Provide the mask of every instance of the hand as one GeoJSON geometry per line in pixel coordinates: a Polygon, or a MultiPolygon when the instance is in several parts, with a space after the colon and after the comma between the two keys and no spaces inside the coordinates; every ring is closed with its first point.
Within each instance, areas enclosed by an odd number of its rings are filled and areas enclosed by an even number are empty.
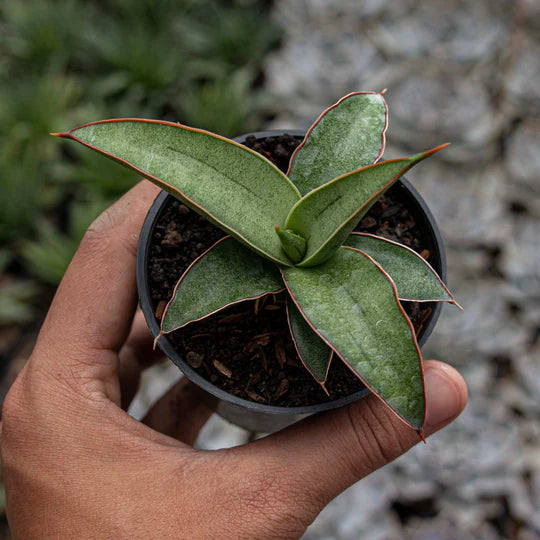
{"type": "MultiPolygon", "coordinates": [[[[13,385],[4,404],[1,449],[9,522],[14,538],[97,538],[102,539],[197,538],[297,539],[329,501],[353,483],[392,460],[418,442],[418,435],[395,417],[373,396],[343,408],[317,415],[276,434],[236,448],[217,451],[198,451],[190,447],[211,412],[203,403],[196,388],[183,380],[150,411],[143,424],[128,416],[124,409],[135,392],[141,369],[153,361],[150,336],[139,318],[133,319],[136,306],[135,257],[138,235],[149,204],[158,190],[148,182],[142,182],[107,211],[88,230],[58,290],[29,361],[13,385]],[[173,419],[168,408],[173,399],[180,404],[173,419]]],[[[439,362],[426,362],[427,410],[426,435],[434,432],[451,422],[462,411],[467,399],[466,385],[454,369],[439,362]]]]}

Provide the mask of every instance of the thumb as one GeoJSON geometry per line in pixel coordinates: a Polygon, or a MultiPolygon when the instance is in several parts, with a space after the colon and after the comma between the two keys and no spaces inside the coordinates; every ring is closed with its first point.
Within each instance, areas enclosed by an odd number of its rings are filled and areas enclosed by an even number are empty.
{"type": "MultiPolygon", "coordinates": [[[[242,447],[242,451],[255,461],[259,470],[279,471],[280,490],[291,506],[298,506],[303,509],[310,508],[316,515],[328,502],[355,482],[403,454],[420,440],[418,434],[400,420],[375,396],[370,396],[351,405],[310,418],[283,431],[242,447]]],[[[467,389],[464,381],[457,371],[442,362],[429,361],[425,363],[425,377],[427,404],[425,435],[430,435],[448,424],[460,414],[467,402],[467,389]]]]}

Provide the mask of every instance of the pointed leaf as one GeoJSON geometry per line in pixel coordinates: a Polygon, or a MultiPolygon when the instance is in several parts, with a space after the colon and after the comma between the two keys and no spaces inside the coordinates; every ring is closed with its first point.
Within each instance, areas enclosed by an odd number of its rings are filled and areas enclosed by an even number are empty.
{"type": "Polygon", "coordinates": [[[277,263],[291,265],[290,261],[282,250],[280,242],[274,231],[275,224],[282,226],[290,209],[299,199],[298,191],[286,176],[267,160],[255,152],[237,143],[211,133],[168,122],[131,119],[117,119],[88,124],[57,135],[77,141],[133,169],[160,186],[261,255],[277,263]]]}
{"type": "Polygon", "coordinates": [[[387,127],[388,111],[383,95],[373,92],[355,92],[344,97],[331,107],[324,111],[308,131],[303,142],[293,153],[287,175],[304,195],[327,182],[337,177],[375,162],[382,156],[385,144],[385,132],[387,127]]]}
{"type": "Polygon", "coordinates": [[[423,301],[441,301],[456,303],[451,293],[438,275],[425,259],[411,249],[403,245],[384,238],[368,234],[353,232],[347,239],[345,244],[368,254],[388,273],[395,283],[400,300],[423,301]]]}
{"type": "Polygon", "coordinates": [[[231,237],[221,239],[191,264],[177,283],[173,295],[166,308],[161,323],[161,333],[168,333],[196,320],[204,318],[232,304],[262,296],[269,293],[275,293],[284,289],[284,285],[276,265],[258,256],[231,237]]]}
{"type": "Polygon", "coordinates": [[[377,199],[411,167],[446,146],[442,145],[438,147],[408,158],[391,160],[362,168],[335,179],[309,193],[294,205],[286,221],[285,227],[306,238],[308,244],[305,258],[297,265],[301,267],[314,266],[327,260],[344,242],[350,233],[377,199]]]}
{"type": "Polygon", "coordinates": [[[348,247],[341,247],[333,258],[314,268],[305,269],[296,267],[282,269],[286,286],[293,299],[310,324],[369,388],[386,402],[403,420],[416,429],[421,429],[424,420],[425,402],[421,357],[412,325],[401,307],[394,284],[377,264],[367,255],[348,247]]]}
{"type": "Polygon", "coordinates": [[[306,368],[317,381],[322,385],[326,381],[333,351],[326,344],[312,329],[306,321],[290,297],[287,298],[287,312],[289,325],[294,343],[299,356],[302,362],[306,368]]]}
{"type": "Polygon", "coordinates": [[[275,230],[281,242],[284,251],[293,263],[300,262],[305,254],[307,246],[306,240],[302,237],[290,230],[282,230],[276,224],[275,230]]]}

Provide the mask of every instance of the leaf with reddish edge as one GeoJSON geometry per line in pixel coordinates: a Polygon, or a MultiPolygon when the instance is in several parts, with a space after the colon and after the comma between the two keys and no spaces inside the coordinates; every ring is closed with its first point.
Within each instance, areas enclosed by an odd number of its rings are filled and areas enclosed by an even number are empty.
{"type": "Polygon", "coordinates": [[[176,285],[173,295],[165,309],[161,324],[161,334],[172,332],[192,322],[209,316],[233,304],[284,290],[284,285],[276,265],[257,255],[229,236],[221,239],[193,262],[181,277],[176,285]]]}
{"type": "Polygon", "coordinates": [[[316,332],[313,331],[289,296],[287,300],[287,312],[288,322],[294,344],[298,354],[304,366],[315,379],[323,388],[326,393],[328,393],[324,385],[327,378],[333,352],[319,336],[316,332]]]}
{"type": "Polygon", "coordinates": [[[396,286],[400,300],[404,300],[421,302],[432,301],[449,302],[462,309],[436,272],[424,258],[408,247],[396,242],[374,235],[363,233],[353,232],[346,240],[345,245],[362,251],[374,259],[390,276],[396,286]]]}
{"type": "Polygon", "coordinates": [[[384,152],[386,131],[388,123],[388,108],[382,95],[375,92],[355,92],[345,96],[321,114],[308,131],[302,143],[292,155],[287,175],[303,195],[335,178],[364,166],[377,162],[384,152]]]}
{"type": "Polygon", "coordinates": [[[344,242],[354,228],[379,197],[388,189],[408,170],[416,164],[448,145],[444,144],[408,158],[390,160],[362,168],[337,178],[312,191],[293,206],[286,220],[285,227],[307,240],[307,250],[303,260],[296,265],[302,267],[310,267],[320,264],[331,257],[344,242]]]}
{"type": "Polygon", "coordinates": [[[422,361],[414,330],[399,301],[395,285],[381,267],[367,254],[349,247],[341,247],[333,258],[316,267],[306,269],[295,267],[281,269],[286,286],[292,298],[308,323],[358,377],[406,423],[421,432],[425,417],[425,397],[422,361]]]}
{"type": "Polygon", "coordinates": [[[282,265],[292,264],[282,249],[280,241],[274,230],[275,224],[282,227],[290,209],[300,198],[298,190],[280,170],[259,154],[235,142],[211,133],[169,122],[134,119],[114,119],[83,125],[68,132],[54,135],[74,140],[117,161],[141,174],[161,187],[262,256],[282,265]]]}

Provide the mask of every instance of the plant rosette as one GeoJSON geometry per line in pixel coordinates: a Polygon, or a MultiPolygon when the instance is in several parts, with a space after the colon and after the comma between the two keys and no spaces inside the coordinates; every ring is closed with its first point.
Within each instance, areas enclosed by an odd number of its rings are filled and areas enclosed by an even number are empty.
{"type": "MultiPolygon", "coordinates": [[[[413,166],[446,146],[442,145],[410,157],[381,161],[388,122],[388,108],[381,92],[356,92],[345,96],[319,116],[291,157],[288,169],[284,174],[270,160],[239,143],[205,131],[169,122],[137,119],[116,119],[90,123],[57,135],[72,139],[109,157],[138,172],[223,231],[225,235],[193,260],[178,280],[157,325],[153,312],[146,318],[158,344],[192,380],[219,400],[217,411],[230,420],[254,431],[276,430],[316,411],[341,406],[372,391],[403,421],[422,436],[425,417],[425,393],[422,360],[416,332],[401,302],[448,302],[459,306],[438,274],[422,256],[402,244],[375,235],[353,232],[375,203],[413,166]],[[330,365],[340,361],[351,378],[361,381],[365,388],[353,394],[306,407],[278,407],[240,398],[212,385],[183,360],[170,335],[242,302],[264,299],[285,294],[288,325],[298,359],[318,388],[328,394],[326,387],[330,365]]],[[[138,275],[142,308],[148,284],[142,283],[141,253],[148,248],[149,236],[143,231],[139,250],[138,275]]],[[[144,227],[161,212],[154,203],[144,227]]],[[[439,271],[444,271],[444,252],[439,244],[439,271]]],[[[433,220],[430,229],[440,241],[433,220]]],[[[424,206],[420,198],[416,198],[418,208],[424,206]]],[[[427,210],[424,220],[432,219],[427,210]]],[[[221,362],[217,368],[228,370],[221,362]]]]}

